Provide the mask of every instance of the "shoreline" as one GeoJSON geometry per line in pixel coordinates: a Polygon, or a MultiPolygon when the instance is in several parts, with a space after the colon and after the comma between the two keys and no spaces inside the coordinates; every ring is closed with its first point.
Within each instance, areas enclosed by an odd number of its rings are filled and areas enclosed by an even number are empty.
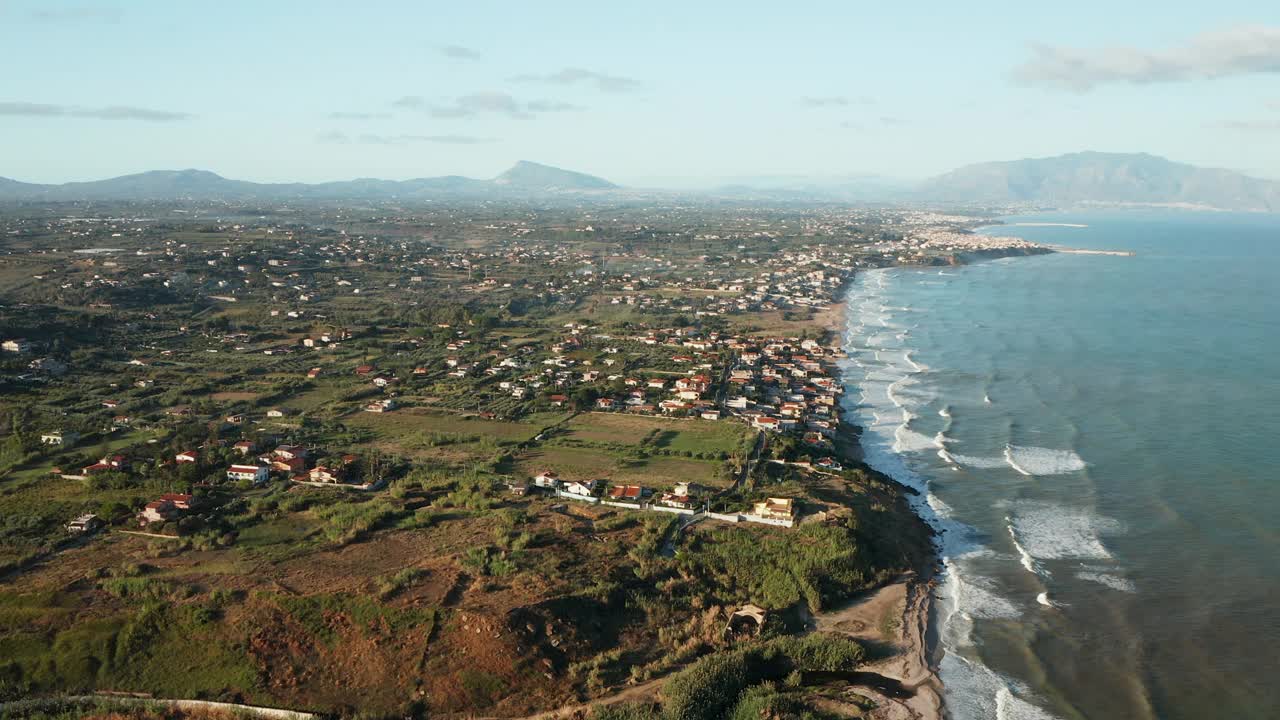
{"type": "MultiPolygon", "coordinates": [[[[936,532],[912,500],[920,491],[869,465],[861,442],[863,428],[849,419],[850,414],[841,407],[839,416],[846,442],[836,443],[841,458],[893,483],[897,488],[907,509],[929,539],[930,553],[913,572],[851,601],[842,608],[816,617],[816,630],[841,633],[859,638],[849,627],[876,628],[883,616],[881,608],[885,596],[900,596],[901,610],[897,617],[896,654],[867,665],[867,669],[899,682],[912,696],[901,699],[892,698],[864,686],[858,686],[860,691],[870,691],[879,705],[868,717],[890,720],[942,720],[946,717],[944,687],[938,669],[940,647],[934,594],[937,573],[942,558],[936,532]]],[[[838,288],[838,327],[828,328],[842,349],[850,320],[846,296],[864,269],[851,274],[838,288]]],[[[845,383],[844,372],[839,372],[841,384],[845,383]]]]}

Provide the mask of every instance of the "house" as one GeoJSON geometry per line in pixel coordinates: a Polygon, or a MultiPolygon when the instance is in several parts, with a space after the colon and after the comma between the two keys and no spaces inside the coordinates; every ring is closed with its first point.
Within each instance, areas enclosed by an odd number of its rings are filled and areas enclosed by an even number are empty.
{"type": "Polygon", "coordinates": [[[70,431],[57,430],[41,435],[41,444],[62,447],[68,447],[75,444],[79,437],[78,433],[70,431]]]}
{"type": "Polygon", "coordinates": [[[789,498],[778,498],[770,497],[762,501],[753,504],[753,514],[758,517],[767,519],[789,521],[793,519],[794,515],[793,501],[789,498]]]}
{"type": "Polygon", "coordinates": [[[306,470],[306,463],[305,459],[298,457],[285,458],[277,457],[270,461],[270,466],[272,470],[292,475],[306,470]]]}
{"type": "Polygon", "coordinates": [[[360,376],[364,376],[368,375],[373,372],[374,368],[372,365],[360,365],[355,370],[355,374],[360,376]]]}
{"type": "Polygon", "coordinates": [[[365,412],[371,412],[380,413],[390,411],[396,409],[396,404],[395,399],[387,398],[381,400],[375,401],[367,404],[362,407],[365,412]]]}
{"type": "Polygon", "coordinates": [[[139,515],[139,523],[144,526],[150,523],[171,520],[192,509],[195,504],[193,497],[187,494],[166,494],[147,504],[139,515]]]}
{"type": "Polygon", "coordinates": [[[86,466],[81,469],[81,474],[85,476],[90,476],[105,472],[113,471],[114,469],[111,465],[104,461],[99,461],[99,462],[86,466]]]}
{"type": "Polygon", "coordinates": [[[232,414],[225,417],[225,421],[229,424],[236,425],[240,425],[244,423],[247,417],[243,414],[238,413],[232,414]]]}
{"type": "Polygon", "coordinates": [[[243,456],[247,456],[255,452],[257,447],[255,442],[246,440],[235,443],[232,448],[243,456]]]}
{"type": "Polygon", "coordinates": [[[666,507],[689,510],[694,508],[695,504],[694,500],[686,494],[670,493],[663,492],[656,504],[666,507]]]}
{"type": "Polygon", "coordinates": [[[586,481],[577,481],[565,484],[561,492],[566,495],[575,496],[586,498],[594,498],[596,489],[599,483],[596,479],[586,481]]]}
{"type": "Polygon", "coordinates": [[[609,410],[613,409],[614,403],[613,399],[609,398],[601,398],[597,400],[596,405],[597,408],[603,410],[609,410]]]}
{"type": "Polygon", "coordinates": [[[72,534],[89,534],[95,532],[106,525],[96,514],[85,514],[76,518],[66,525],[66,530],[72,534]]]}
{"type": "Polygon", "coordinates": [[[113,416],[112,423],[112,428],[117,429],[131,426],[132,420],[129,416],[121,415],[113,416]]]}
{"type": "Polygon", "coordinates": [[[700,413],[700,418],[707,420],[719,420],[721,416],[720,411],[715,409],[708,408],[702,410],[700,413]]]}
{"type": "Polygon", "coordinates": [[[648,489],[633,485],[619,486],[615,485],[610,488],[608,495],[610,500],[631,503],[639,503],[652,492],[648,489]]]}
{"type": "Polygon", "coordinates": [[[327,483],[332,483],[334,484],[346,482],[346,473],[344,468],[318,465],[309,471],[307,478],[310,482],[327,483]]]}
{"type": "Polygon", "coordinates": [[[280,418],[285,417],[291,413],[288,409],[276,407],[268,410],[267,409],[266,416],[270,418],[280,418]]]}
{"type": "Polygon", "coordinates": [[[560,483],[559,475],[553,471],[543,471],[533,479],[534,485],[540,488],[547,488],[554,489],[558,487],[560,483]]]}
{"type": "Polygon", "coordinates": [[[24,338],[13,338],[3,341],[0,345],[0,350],[9,353],[29,353],[33,348],[33,344],[24,338]]]}
{"type": "Polygon", "coordinates": [[[302,446],[292,445],[281,445],[273,450],[272,454],[277,458],[288,460],[297,458],[305,460],[309,455],[308,449],[302,446]]]}
{"type": "Polygon", "coordinates": [[[261,465],[252,465],[232,464],[226,472],[226,476],[229,480],[242,481],[250,481],[257,485],[265,484],[269,478],[269,471],[268,467],[261,465]]]}
{"type": "Polygon", "coordinates": [[[558,407],[564,406],[568,401],[568,397],[562,394],[554,394],[547,397],[553,406],[558,407]]]}
{"type": "Polygon", "coordinates": [[[832,458],[830,457],[823,457],[816,462],[815,465],[820,468],[833,471],[838,471],[842,470],[842,465],[832,458]]]}
{"type": "Polygon", "coordinates": [[[310,379],[314,379],[320,376],[322,372],[322,369],[318,367],[314,367],[309,369],[306,376],[310,379]]]}
{"type": "Polygon", "coordinates": [[[192,463],[198,462],[199,457],[197,451],[185,451],[177,454],[175,457],[175,462],[179,464],[192,463]]]}
{"type": "Polygon", "coordinates": [[[775,431],[781,428],[781,419],[774,417],[761,415],[757,416],[752,419],[752,426],[758,429],[775,431]]]}

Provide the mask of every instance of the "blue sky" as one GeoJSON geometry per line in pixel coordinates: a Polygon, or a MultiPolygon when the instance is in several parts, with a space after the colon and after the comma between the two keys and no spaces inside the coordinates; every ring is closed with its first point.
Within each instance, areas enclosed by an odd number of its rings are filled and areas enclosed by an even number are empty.
{"type": "Polygon", "coordinates": [[[1146,151],[1182,161],[1280,178],[1280,3],[1219,1],[1212,3],[1028,3],[698,2],[428,2],[199,2],[0,0],[0,176],[35,182],[85,180],[147,170],[194,167],[257,181],[315,181],[368,177],[398,179],[454,173],[488,178],[522,158],[598,174],[624,184],[690,186],[727,179],[773,175],[926,177],[970,162],[1050,155],[1081,150],[1146,151]]]}

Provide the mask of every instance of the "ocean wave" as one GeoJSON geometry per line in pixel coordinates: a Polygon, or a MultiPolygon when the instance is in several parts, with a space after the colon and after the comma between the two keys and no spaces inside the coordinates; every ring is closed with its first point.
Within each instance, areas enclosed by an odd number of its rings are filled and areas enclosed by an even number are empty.
{"type": "Polygon", "coordinates": [[[1118,574],[1111,569],[1103,570],[1088,569],[1079,571],[1075,575],[1076,579],[1097,583],[1117,591],[1129,593],[1137,593],[1137,588],[1133,581],[1118,574]]]}
{"type": "Polygon", "coordinates": [[[1036,560],[1067,559],[1094,560],[1107,560],[1113,558],[1103,542],[1102,536],[1117,534],[1123,531],[1121,523],[1080,508],[1073,508],[1053,503],[1019,501],[1012,504],[1009,520],[1009,529],[1020,549],[1036,560]]]}
{"type": "Polygon", "coordinates": [[[1008,465],[1016,471],[1027,476],[1046,476],[1063,474],[1083,470],[1086,466],[1085,461],[1073,451],[1034,447],[1006,445],[1004,457],[1008,465]]]}
{"type": "Polygon", "coordinates": [[[1011,518],[1006,518],[1007,528],[1012,540],[1013,544],[1019,555],[1022,566],[1030,573],[1037,576],[1047,576],[1049,573],[1037,563],[1035,557],[1025,549],[1025,548],[1019,541],[1019,537],[1011,518]]]}
{"type": "Polygon", "coordinates": [[[974,469],[991,469],[1002,468],[1007,466],[1006,460],[1002,457],[986,457],[972,456],[952,453],[951,456],[956,463],[974,469]]]}
{"type": "Polygon", "coordinates": [[[894,433],[894,441],[892,448],[896,453],[913,452],[918,452],[932,449],[936,447],[935,440],[926,435],[909,429],[908,420],[897,427],[894,433]]]}
{"type": "Polygon", "coordinates": [[[948,716],[964,720],[1059,720],[1056,716],[1020,697],[1018,693],[1026,693],[1027,689],[1020,684],[995,672],[978,662],[954,653],[948,653],[940,662],[940,673],[947,690],[946,699],[948,716]]]}
{"type": "Polygon", "coordinates": [[[958,572],[954,573],[955,582],[951,591],[955,596],[955,606],[962,612],[973,618],[992,619],[1011,619],[1021,617],[1023,613],[1013,602],[997,594],[992,583],[982,576],[966,576],[958,572]]]}

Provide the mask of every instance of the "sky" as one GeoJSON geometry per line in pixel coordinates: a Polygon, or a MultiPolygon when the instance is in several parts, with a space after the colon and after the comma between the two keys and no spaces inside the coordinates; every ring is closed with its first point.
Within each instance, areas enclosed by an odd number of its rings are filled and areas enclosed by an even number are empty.
{"type": "Polygon", "coordinates": [[[491,178],[521,158],[581,171],[636,187],[691,187],[763,177],[920,179],[973,162],[1049,156],[1073,151],[1148,152],[1180,161],[1280,179],[1280,2],[1260,2],[916,2],[576,2],[298,1],[0,0],[0,176],[31,182],[90,180],[155,169],[200,168],[238,179],[269,182],[422,177],[449,174],[491,178]]]}

